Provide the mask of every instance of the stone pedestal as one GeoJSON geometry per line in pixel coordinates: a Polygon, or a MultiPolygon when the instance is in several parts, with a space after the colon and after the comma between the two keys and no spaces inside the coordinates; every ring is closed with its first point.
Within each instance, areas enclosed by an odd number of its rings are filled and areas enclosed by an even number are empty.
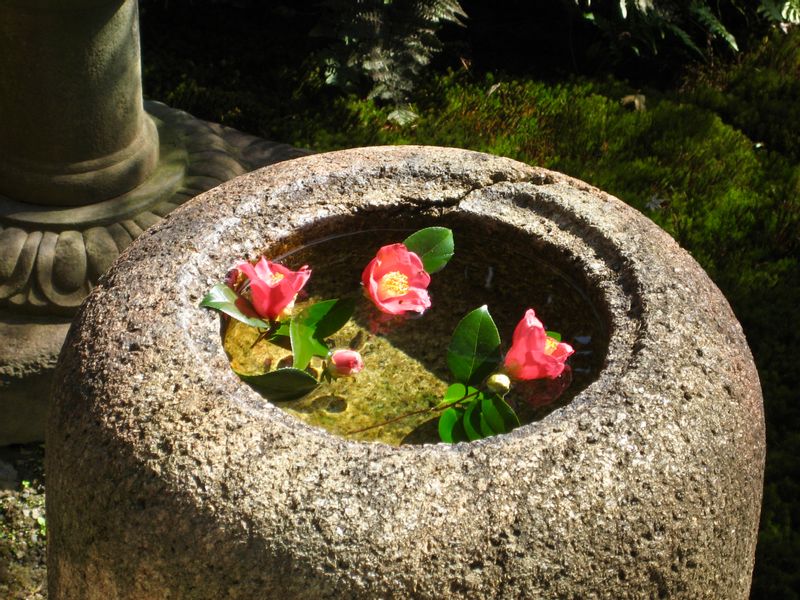
{"type": "Polygon", "coordinates": [[[146,180],[157,166],[159,152],[158,135],[154,122],[144,111],[142,100],[137,0],[3,0],[0,4],[0,71],[4,84],[0,89],[0,194],[18,201],[50,206],[76,206],[106,200],[128,192],[146,180]]]}
{"type": "Polygon", "coordinates": [[[256,167],[306,153],[203,121],[158,103],[142,101],[137,8],[136,0],[0,0],[0,197],[0,351],[0,445],[41,440],[51,373],[72,315],[96,281],[125,247],[148,227],[161,221],[171,210],[197,194],[256,167]]]}
{"type": "Polygon", "coordinates": [[[695,261],[657,226],[621,201],[570,177],[484,154],[443,148],[398,147],[358,149],[297,159],[236,178],[182,207],[127,249],[83,306],[61,354],[47,440],[48,575],[50,599],[385,598],[445,599],[478,598],[748,598],[762,491],[765,444],[762,401],[757,373],[743,334],[726,300],[695,261]],[[450,226],[457,238],[466,229],[487,242],[498,264],[513,264],[520,254],[545,261],[567,275],[589,296],[610,339],[603,367],[595,379],[568,404],[539,421],[474,443],[397,446],[347,440],[308,426],[262,398],[233,373],[221,344],[219,315],[197,306],[205,292],[243,257],[276,256],[314,240],[372,228],[450,226]]]}

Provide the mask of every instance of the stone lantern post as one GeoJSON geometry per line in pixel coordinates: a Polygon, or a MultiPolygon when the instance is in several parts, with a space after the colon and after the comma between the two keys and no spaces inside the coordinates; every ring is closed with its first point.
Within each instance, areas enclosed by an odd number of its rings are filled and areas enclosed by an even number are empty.
{"type": "Polygon", "coordinates": [[[129,192],[148,178],[157,166],[159,151],[155,122],[143,111],[136,1],[112,0],[6,0],[0,6],[3,45],[5,49],[0,56],[0,71],[6,84],[0,90],[0,193],[18,201],[47,206],[77,206],[91,204],[129,192]]]}
{"type": "Polygon", "coordinates": [[[101,274],[133,239],[189,198],[256,167],[298,156],[304,152],[193,118],[187,114],[155,102],[143,102],[142,95],[137,1],[133,0],[0,0],[0,341],[0,445],[41,440],[52,371],[72,315],[101,274]]]}

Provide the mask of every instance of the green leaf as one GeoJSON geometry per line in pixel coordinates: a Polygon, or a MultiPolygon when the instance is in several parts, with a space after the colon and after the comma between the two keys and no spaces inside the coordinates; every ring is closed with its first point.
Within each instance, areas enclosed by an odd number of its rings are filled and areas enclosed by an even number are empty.
{"type": "Polygon", "coordinates": [[[294,319],[302,320],[307,322],[316,326],[333,308],[338,301],[334,299],[319,302],[305,307],[294,319]]]}
{"type": "Polygon", "coordinates": [[[403,243],[411,251],[415,253],[421,258],[425,271],[431,274],[443,269],[454,254],[454,243],[452,231],[448,228],[438,227],[430,227],[418,231],[407,238],[403,243]]]}
{"type": "Polygon", "coordinates": [[[283,401],[297,399],[307,394],[317,387],[319,382],[313,376],[306,372],[295,368],[285,368],[258,375],[248,375],[237,373],[241,379],[255,388],[270,401],[283,401]]]}
{"type": "Polygon", "coordinates": [[[467,436],[463,428],[462,421],[465,409],[452,407],[443,412],[439,419],[438,428],[440,438],[443,442],[450,443],[455,443],[468,440],[467,436]]]}
{"type": "Polygon", "coordinates": [[[481,398],[481,415],[487,424],[494,433],[505,433],[506,431],[505,422],[502,415],[495,406],[494,398],[491,396],[481,398]]]}
{"type": "Polygon", "coordinates": [[[458,324],[453,334],[447,353],[447,363],[456,381],[467,385],[472,384],[478,384],[494,370],[501,361],[500,346],[500,337],[496,326],[485,305],[465,316],[458,324]]]}
{"type": "Polygon", "coordinates": [[[269,329],[269,323],[260,318],[253,307],[246,299],[240,296],[229,287],[222,283],[215,285],[201,301],[200,306],[221,312],[250,326],[265,329],[269,329]]]}
{"type": "Polygon", "coordinates": [[[664,26],[667,30],[673,33],[684,45],[695,53],[701,60],[705,61],[706,57],[702,50],[696,45],[688,33],[683,29],[674,24],[665,21],[664,26]]]}
{"type": "Polygon", "coordinates": [[[454,383],[449,386],[444,394],[443,399],[438,406],[441,407],[456,403],[468,397],[476,396],[478,394],[478,390],[473,387],[469,387],[459,383],[454,383]]]}
{"type": "Polygon", "coordinates": [[[290,338],[293,357],[293,366],[298,369],[304,370],[314,355],[325,357],[329,352],[328,347],[316,338],[316,331],[315,327],[316,323],[305,321],[301,318],[292,318],[290,325],[290,338]]]}
{"type": "Polygon", "coordinates": [[[467,387],[460,383],[454,383],[449,386],[446,391],[443,398],[443,403],[451,404],[460,400],[467,395],[467,387]]]}
{"type": "Polygon", "coordinates": [[[482,410],[480,408],[480,430],[484,438],[485,437],[490,437],[499,433],[503,433],[503,431],[494,431],[490,425],[488,420],[482,410]]]}
{"type": "Polygon", "coordinates": [[[689,9],[707,29],[712,35],[722,38],[732,50],[738,52],[739,50],[735,37],[732,35],[710,8],[701,2],[697,1],[691,4],[689,9]]]}
{"type": "MultiPolygon", "coordinates": [[[[488,395],[480,394],[463,409],[461,420],[464,431],[468,439],[472,441],[511,431],[520,424],[516,414],[501,397],[493,394],[488,395]]],[[[452,430],[453,426],[447,425],[452,430]]],[[[450,418],[454,417],[451,413],[450,418]]]]}
{"type": "Polygon", "coordinates": [[[496,433],[507,433],[521,425],[519,419],[515,412],[500,395],[490,394],[483,398],[481,404],[482,412],[482,416],[486,418],[487,422],[496,433]]]}
{"type": "Polygon", "coordinates": [[[270,341],[274,341],[276,338],[283,337],[288,337],[290,333],[290,321],[285,321],[280,323],[277,329],[272,332],[269,338],[270,341]]]}
{"type": "Polygon", "coordinates": [[[355,303],[352,299],[338,300],[333,299],[316,303],[308,307],[292,318],[289,328],[289,334],[294,359],[293,366],[299,369],[304,369],[308,364],[312,356],[326,357],[330,350],[322,340],[339,330],[349,319],[355,307],[355,303]]]}
{"type": "Polygon", "coordinates": [[[478,440],[486,437],[482,432],[480,428],[480,402],[476,400],[467,405],[462,421],[466,434],[470,441],[478,440]]]}
{"type": "Polygon", "coordinates": [[[345,325],[352,316],[355,309],[356,301],[351,298],[345,298],[331,301],[321,302],[314,305],[333,303],[317,322],[316,329],[316,337],[321,340],[334,334],[345,325]]]}
{"type": "Polygon", "coordinates": [[[561,342],[562,338],[561,334],[557,332],[553,331],[546,331],[546,335],[554,339],[558,342],[561,342]]]}
{"type": "Polygon", "coordinates": [[[505,424],[504,432],[508,432],[520,426],[520,422],[516,413],[501,396],[492,395],[493,406],[501,416],[505,424]]]}

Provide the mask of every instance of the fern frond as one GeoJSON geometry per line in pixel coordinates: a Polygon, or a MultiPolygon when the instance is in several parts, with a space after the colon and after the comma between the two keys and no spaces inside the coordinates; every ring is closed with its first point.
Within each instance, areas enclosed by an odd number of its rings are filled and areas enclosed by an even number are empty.
{"type": "Polygon", "coordinates": [[[418,118],[418,114],[406,107],[399,107],[394,110],[387,116],[387,120],[401,126],[407,126],[418,118]]]}
{"type": "Polygon", "coordinates": [[[705,60],[705,56],[701,49],[696,45],[689,34],[683,29],[672,23],[666,22],[664,25],[665,29],[677,37],[688,48],[698,55],[701,60],[705,60]]]}
{"type": "Polygon", "coordinates": [[[690,12],[708,29],[711,34],[724,40],[732,50],[739,52],[737,43],[734,37],[712,11],[704,4],[700,2],[694,2],[690,7],[690,12]]]}
{"type": "Polygon", "coordinates": [[[329,51],[331,57],[325,65],[326,81],[346,89],[365,81],[372,85],[367,97],[383,99],[398,106],[406,103],[417,79],[442,45],[437,35],[444,23],[463,24],[462,19],[467,16],[457,0],[321,0],[326,15],[320,25],[314,29],[314,35],[326,35],[335,39],[336,43],[329,51]]]}
{"type": "Polygon", "coordinates": [[[414,11],[418,17],[425,21],[432,23],[440,23],[449,22],[464,26],[463,19],[468,17],[461,7],[457,0],[418,0],[414,5],[414,11]]]}

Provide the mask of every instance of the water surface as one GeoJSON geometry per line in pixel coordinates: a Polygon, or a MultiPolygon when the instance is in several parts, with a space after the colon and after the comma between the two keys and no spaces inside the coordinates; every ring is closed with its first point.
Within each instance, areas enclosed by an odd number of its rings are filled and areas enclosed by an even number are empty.
{"type": "MultiPolygon", "coordinates": [[[[548,330],[555,330],[576,349],[562,378],[516,384],[507,398],[525,424],[540,419],[567,402],[594,380],[602,367],[607,343],[602,321],[582,287],[513,236],[511,231],[479,236],[472,225],[453,226],[456,254],[444,270],[434,274],[429,289],[433,305],[419,318],[396,318],[379,312],[363,294],[360,283],[362,270],[382,245],[403,241],[413,230],[370,230],[312,241],[273,258],[294,269],[308,264],[313,273],[298,303],[298,309],[306,302],[350,296],[358,299],[354,318],[333,338],[335,347],[354,347],[360,350],[367,367],[355,377],[324,383],[305,398],[275,404],[305,422],[350,439],[380,441],[392,444],[437,442],[437,413],[426,413],[374,427],[408,413],[435,407],[451,380],[445,356],[453,330],[464,315],[485,303],[496,322],[506,351],[511,341],[513,330],[528,308],[533,308],[548,330]]],[[[234,321],[226,332],[225,346],[235,369],[251,375],[291,363],[291,352],[262,340],[251,348],[259,332],[234,321]]],[[[311,368],[321,369],[321,361],[315,360],[311,368]]]]}

